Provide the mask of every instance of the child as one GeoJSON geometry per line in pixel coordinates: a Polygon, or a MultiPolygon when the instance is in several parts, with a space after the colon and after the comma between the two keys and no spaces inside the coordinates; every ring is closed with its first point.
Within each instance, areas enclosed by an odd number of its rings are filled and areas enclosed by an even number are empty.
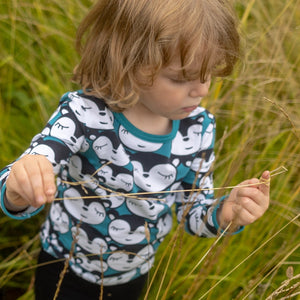
{"type": "MultiPolygon", "coordinates": [[[[245,180],[242,184],[250,186],[234,188],[229,195],[214,200],[211,166],[214,160],[215,121],[213,115],[199,105],[202,98],[208,93],[211,77],[230,75],[239,54],[239,37],[231,10],[223,0],[99,0],[80,25],[77,38],[77,46],[83,57],[74,72],[74,79],[82,86],[82,90],[66,93],[61,99],[58,107],[41,133],[34,137],[29,148],[17,161],[3,169],[0,174],[1,204],[4,213],[16,219],[25,219],[38,213],[46,203],[51,203],[49,214],[41,230],[42,249],[38,263],[69,258],[69,268],[59,288],[58,299],[98,299],[102,284],[104,299],[138,299],[149,270],[153,264],[156,250],[172,227],[171,206],[175,203],[178,222],[184,218],[186,232],[204,237],[213,237],[233,223],[237,232],[263,215],[269,204],[269,187],[256,179],[245,180]],[[185,189],[185,193],[173,191],[185,189]]],[[[64,263],[60,261],[37,268],[35,290],[37,299],[53,299],[64,263]]],[[[267,181],[270,173],[266,170],[261,177],[267,181]]]]}

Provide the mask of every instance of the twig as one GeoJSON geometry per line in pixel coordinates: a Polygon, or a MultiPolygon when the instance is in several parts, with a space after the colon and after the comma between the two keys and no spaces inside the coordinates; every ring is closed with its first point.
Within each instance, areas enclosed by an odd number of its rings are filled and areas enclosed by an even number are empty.
{"type": "Polygon", "coordinates": [[[60,272],[59,280],[55,294],[53,300],[56,300],[58,296],[61,286],[63,280],[68,268],[70,259],[73,257],[74,249],[75,251],[75,246],[78,240],[79,233],[79,229],[81,224],[81,219],[80,221],[76,226],[76,233],[74,237],[72,242],[71,247],[69,254],[69,257],[65,260],[64,267],[61,273],[60,272]]]}
{"type": "Polygon", "coordinates": [[[295,135],[298,139],[299,140],[300,140],[300,136],[298,135],[296,126],[293,121],[289,116],[287,112],[285,111],[283,107],[274,101],[270,99],[266,98],[268,97],[263,97],[263,98],[271,103],[277,107],[284,115],[290,123],[293,128],[293,131],[295,135]]]}
{"type": "Polygon", "coordinates": [[[199,261],[189,273],[190,274],[186,275],[186,278],[190,276],[195,270],[202,262],[207,256],[219,241],[228,231],[232,224],[232,222],[230,222],[223,232],[220,235],[217,239],[208,250],[202,257],[199,261]]]}
{"type": "Polygon", "coordinates": [[[229,272],[225,275],[215,284],[198,299],[199,300],[203,299],[218,285],[222,282],[228,277],[237,269],[251,257],[256,253],[274,238],[280,233],[289,225],[294,222],[294,221],[300,217],[300,214],[299,214],[292,219],[284,226],[278,231],[269,238],[257,248],[249,255],[244,259],[236,266],[229,272]]]}
{"type": "MultiPolygon", "coordinates": [[[[69,197],[55,198],[56,201],[65,200],[89,199],[98,199],[107,198],[115,196],[123,196],[127,198],[134,198],[140,200],[160,201],[164,201],[163,199],[155,198],[141,198],[136,196],[142,196],[154,194],[164,194],[175,193],[192,192],[196,192],[217,190],[232,189],[238,185],[230,186],[221,187],[207,188],[195,188],[182,190],[178,190],[149,192],[127,193],[116,192],[100,185],[98,186],[112,193],[109,195],[99,195],[87,196],[69,197]]],[[[289,170],[283,166],[281,166],[270,172],[270,178],[280,174],[284,173],[289,170]]],[[[72,185],[82,185],[83,182],[65,182],[64,183],[72,185]]],[[[256,183],[252,184],[248,184],[240,185],[237,187],[246,187],[255,186],[258,184],[256,183]]],[[[270,179],[267,180],[261,179],[259,184],[264,184],[269,183],[270,179]]]]}

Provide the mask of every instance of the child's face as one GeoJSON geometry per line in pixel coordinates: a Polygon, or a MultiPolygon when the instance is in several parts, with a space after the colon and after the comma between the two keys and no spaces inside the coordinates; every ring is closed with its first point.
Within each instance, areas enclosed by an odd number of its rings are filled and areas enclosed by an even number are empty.
{"type": "Polygon", "coordinates": [[[203,83],[201,83],[199,79],[195,80],[186,80],[180,70],[180,63],[175,61],[167,67],[163,68],[155,80],[152,86],[145,89],[141,92],[138,105],[142,105],[147,109],[149,113],[167,118],[171,120],[182,119],[186,117],[199,105],[202,98],[207,95],[210,84],[210,79],[203,83]]]}

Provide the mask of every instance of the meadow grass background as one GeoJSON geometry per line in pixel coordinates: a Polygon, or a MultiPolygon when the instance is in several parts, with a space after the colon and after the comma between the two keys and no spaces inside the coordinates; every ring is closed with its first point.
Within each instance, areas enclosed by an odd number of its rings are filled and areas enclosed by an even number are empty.
{"type": "MultiPolygon", "coordinates": [[[[264,170],[273,170],[281,166],[287,167],[288,171],[273,177],[271,181],[271,205],[264,217],[245,229],[243,233],[235,236],[218,239],[200,239],[183,233],[180,226],[174,226],[173,233],[163,242],[143,297],[150,299],[296,299],[300,293],[300,222],[299,218],[300,208],[300,155],[300,1],[294,0],[287,1],[273,0],[233,0],[235,7],[241,22],[240,29],[243,39],[244,56],[234,74],[226,80],[214,80],[210,95],[203,101],[204,105],[216,115],[218,141],[216,145],[217,161],[215,165],[215,187],[224,187],[234,185],[248,178],[259,177],[264,170]]],[[[93,0],[50,0],[1,0],[0,8],[0,168],[5,166],[23,152],[34,135],[39,132],[55,108],[61,95],[67,91],[78,88],[71,81],[72,70],[78,60],[73,44],[76,27],[93,0]]],[[[46,211],[27,221],[16,221],[0,214],[0,299],[14,299],[33,299],[32,285],[37,254],[39,250],[38,231],[46,211]]],[[[225,189],[215,193],[219,195],[230,192],[225,189]]]]}

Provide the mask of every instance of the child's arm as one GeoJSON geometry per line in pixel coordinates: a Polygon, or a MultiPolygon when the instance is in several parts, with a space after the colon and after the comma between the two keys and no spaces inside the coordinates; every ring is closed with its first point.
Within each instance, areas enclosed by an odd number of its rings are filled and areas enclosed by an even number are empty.
{"type": "Polygon", "coordinates": [[[13,164],[11,171],[7,179],[6,184],[5,205],[8,210],[17,212],[26,209],[29,205],[37,208],[48,202],[52,202],[56,191],[55,178],[52,165],[46,157],[42,155],[25,155],[13,164]]]}
{"type": "Polygon", "coordinates": [[[232,221],[234,226],[244,226],[252,223],[262,216],[268,208],[269,204],[269,195],[270,189],[269,185],[270,173],[266,170],[262,175],[262,181],[256,178],[244,181],[232,190],[229,196],[223,203],[217,214],[217,218],[220,225],[224,230],[232,221]]]}
{"type": "MultiPolygon", "coordinates": [[[[176,210],[179,223],[184,217],[185,221],[185,228],[189,233],[207,237],[212,237],[217,235],[219,230],[227,228],[229,224],[235,225],[229,230],[234,234],[240,232],[244,226],[253,222],[263,215],[267,209],[269,204],[269,186],[256,179],[252,179],[244,181],[240,185],[233,189],[229,196],[224,196],[219,199],[214,199],[214,193],[212,172],[210,172],[214,159],[213,151],[215,130],[211,131],[211,126],[207,124],[206,130],[202,135],[202,146],[201,150],[195,158],[191,165],[191,170],[182,183],[182,188],[188,191],[194,188],[201,190],[184,194],[183,198],[178,197],[176,201],[176,210]],[[247,187],[241,187],[241,185],[251,185],[247,187]],[[196,177],[198,182],[194,183],[196,177]],[[213,133],[213,138],[210,137],[213,133]]],[[[270,177],[269,172],[265,171],[262,176],[262,180],[268,181],[270,177]]],[[[214,119],[209,115],[204,115],[204,121],[207,120],[214,125],[214,119]]]]}

